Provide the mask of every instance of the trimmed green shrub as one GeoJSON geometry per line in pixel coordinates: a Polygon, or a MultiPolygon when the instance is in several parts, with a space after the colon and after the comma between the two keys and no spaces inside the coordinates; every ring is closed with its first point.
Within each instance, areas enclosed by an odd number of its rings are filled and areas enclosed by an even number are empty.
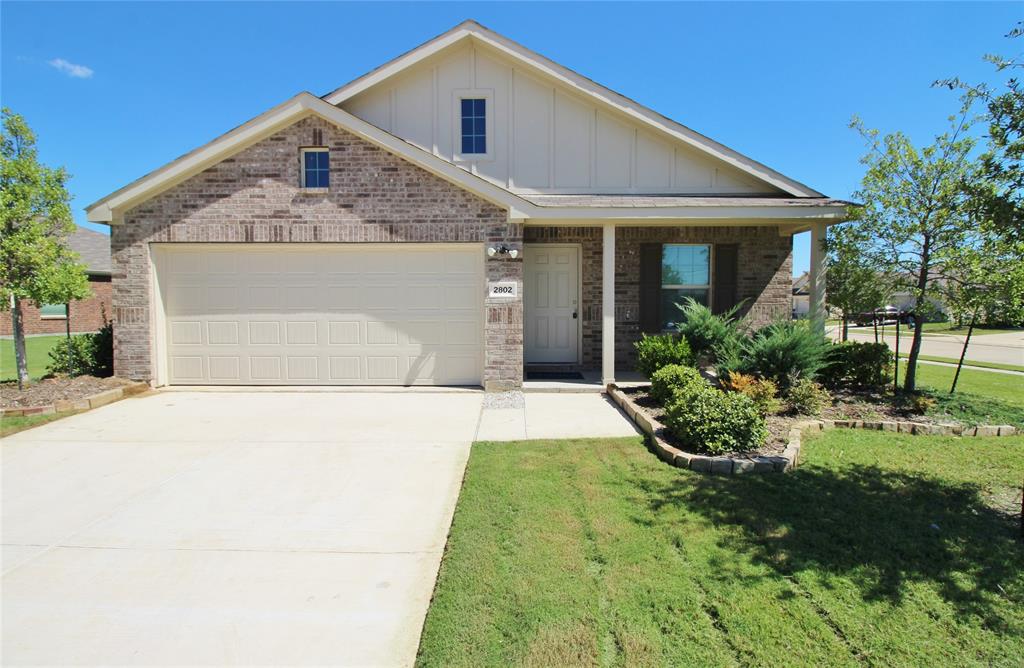
{"type": "Polygon", "coordinates": [[[69,338],[62,338],[49,352],[49,362],[46,369],[49,374],[61,374],[71,376],[77,376],[90,373],[91,366],[93,343],[91,335],[85,334],[83,335],[74,335],[69,338]]]}
{"type": "Polygon", "coordinates": [[[658,370],[671,364],[684,365],[693,365],[693,355],[687,341],[681,337],[672,334],[650,335],[645,335],[638,341],[634,345],[637,355],[637,370],[648,378],[652,378],[658,370]]]}
{"type": "Polygon", "coordinates": [[[814,331],[807,321],[784,320],[772,323],[756,332],[750,337],[742,341],[735,359],[728,370],[736,371],[771,380],[784,391],[789,388],[793,379],[800,378],[815,379],[823,364],[826,351],[831,344],[823,335],[814,331]]]}
{"type": "Polygon", "coordinates": [[[661,368],[651,376],[651,397],[663,405],[669,402],[675,394],[679,392],[690,391],[695,388],[700,390],[709,386],[696,368],[676,364],[672,364],[661,368]]]}
{"type": "Polygon", "coordinates": [[[734,372],[730,372],[726,378],[721,381],[722,387],[728,391],[740,393],[750,398],[763,416],[771,415],[779,412],[784,404],[778,399],[778,389],[773,381],[766,379],[759,379],[749,375],[734,372]]]}
{"type": "Polygon", "coordinates": [[[666,426],[686,449],[714,454],[749,451],[761,447],[769,436],[763,418],[752,400],[743,394],[722,392],[713,388],[708,387],[700,391],[678,393],[666,408],[664,419],[666,426]]]}
{"type": "Polygon", "coordinates": [[[61,374],[70,376],[91,375],[99,377],[111,376],[113,372],[113,345],[112,324],[108,322],[102,329],[93,334],[81,334],[62,339],[49,353],[49,362],[46,369],[49,374],[61,374]]]}
{"type": "Polygon", "coordinates": [[[880,387],[886,384],[892,376],[894,360],[894,355],[885,343],[855,342],[850,341],[833,345],[827,349],[824,360],[824,365],[820,371],[820,380],[828,386],[835,387],[846,385],[863,388],[880,387]]]}
{"type": "Polygon", "coordinates": [[[706,306],[689,297],[682,303],[677,305],[682,315],[678,331],[688,342],[695,356],[707,359],[710,363],[714,363],[722,357],[727,355],[737,347],[742,337],[740,322],[736,317],[740,304],[723,314],[717,316],[706,306]]]}
{"type": "Polygon", "coordinates": [[[816,382],[808,378],[800,378],[793,383],[789,389],[787,399],[791,410],[796,414],[815,416],[820,414],[824,408],[831,404],[831,396],[827,390],[816,382]]]}

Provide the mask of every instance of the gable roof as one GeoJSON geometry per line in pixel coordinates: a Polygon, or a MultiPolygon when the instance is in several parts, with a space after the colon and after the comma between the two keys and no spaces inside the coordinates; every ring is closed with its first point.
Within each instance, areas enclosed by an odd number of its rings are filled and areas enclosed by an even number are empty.
{"type": "Polygon", "coordinates": [[[514,194],[370,124],[341,109],[331,105],[308,92],[303,92],[193,151],[142,177],[86,207],[87,217],[90,222],[117,223],[123,212],[147,200],[306,116],[314,114],[487,200],[510,211],[512,217],[529,217],[521,207],[531,205],[514,194]]]}
{"type": "Polygon", "coordinates": [[[78,253],[82,261],[86,265],[88,274],[96,274],[109,275],[111,271],[110,236],[77,225],[75,231],[68,238],[68,246],[74,251],[78,253]]]}
{"type": "Polygon", "coordinates": [[[486,28],[474,20],[467,20],[448,31],[360,77],[323,96],[324,100],[333,105],[337,105],[445,49],[465,40],[476,40],[493,48],[518,63],[542,75],[556,80],[580,94],[612,108],[644,126],[652,128],[776,187],[795,197],[820,198],[823,194],[687,127],[654,111],[649,108],[486,28]]]}

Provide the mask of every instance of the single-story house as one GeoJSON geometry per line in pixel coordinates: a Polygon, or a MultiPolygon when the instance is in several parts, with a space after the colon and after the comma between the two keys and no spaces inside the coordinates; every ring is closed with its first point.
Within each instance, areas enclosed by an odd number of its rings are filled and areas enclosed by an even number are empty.
{"type": "MultiPolygon", "coordinates": [[[[829,225],[844,220],[847,202],[835,200],[469,20],[323,97],[302,93],[87,207],[88,219],[112,226],[116,374],[157,384],[232,384],[481,385],[491,391],[521,387],[525,368],[600,369],[605,383],[631,364],[632,344],[641,334],[673,328],[676,301],[689,295],[721,312],[739,303],[755,324],[791,315],[792,234],[809,230],[818,242],[829,225]]],[[[823,304],[824,262],[816,242],[812,262],[812,304],[823,304]]]]}
{"type": "MultiPolygon", "coordinates": [[[[110,236],[80,226],[68,237],[68,246],[80,256],[80,261],[84,264],[92,294],[89,298],[65,304],[46,304],[38,305],[29,301],[22,301],[22,308],[24,331],[27,336],[66,333],[69,322],[72,333],[86,333],[98,331],[110,320],[112,311],[110,236]]],[[[13,323],[8,312],[0,321],[0,336],[9,337],[13,335],[13,323]]]]}
{"type": "Polygon", "coordinates": [[[794,318],[804,318],[808,316],[810,309],[810,273],[806,271],[799,276],[792,279],[792,313],[794,318]]]}

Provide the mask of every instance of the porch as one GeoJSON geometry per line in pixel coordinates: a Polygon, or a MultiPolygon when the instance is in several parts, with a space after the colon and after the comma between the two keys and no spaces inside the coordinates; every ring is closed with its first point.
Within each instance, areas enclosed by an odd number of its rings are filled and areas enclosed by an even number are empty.
{"type": "Polygon", "coordinates": [[[820,250],[826,223],[820,222],[796,229],[791,225],[730,221],[705,221],[698,225],[605,224],[585,225],[526,225],[523,238],[523,323],[524,391],[595,391],[613,382],[635,383],[644,380],[634,373],[634,343],[644,334],[671,330],[678,313],[673,304],[690,295],[720,314],[738,305],[740,315],[748,318],[755,327],[791,315],[792,233],[810,229],[812,233],[811,303],[820,315],[824,301],[824,255],[820,250]]]}

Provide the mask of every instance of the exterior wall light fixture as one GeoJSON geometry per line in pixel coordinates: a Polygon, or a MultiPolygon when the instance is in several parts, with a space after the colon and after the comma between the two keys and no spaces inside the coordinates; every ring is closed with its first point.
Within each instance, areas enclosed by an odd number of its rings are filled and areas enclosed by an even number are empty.
{"type": "Polygon", "coordinates": [[[494,257],[497,255],[507,255],[511,258],[514,259],[518,257],[519,251],[513,248],[509,248],[507,245],[503,245],[496,247],[488,247],[487,251],[488,257],[494,257]]]}

